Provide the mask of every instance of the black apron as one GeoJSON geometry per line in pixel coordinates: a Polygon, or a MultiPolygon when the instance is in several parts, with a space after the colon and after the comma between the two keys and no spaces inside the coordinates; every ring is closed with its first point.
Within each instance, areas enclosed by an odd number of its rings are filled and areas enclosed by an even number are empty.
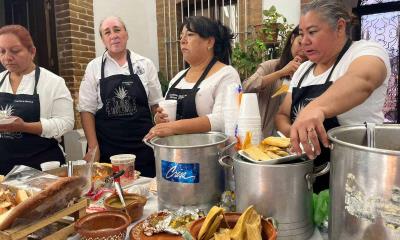
{"type": "Polygon", "coordinates": [[[95,120],[96,132],[100,150],[100,162],[110,162],[110,156],[120,154],[132,154],[136,155],[135,168],[140,171],[143,176],[151,177],[155,177],[155,162],[153,150],[142,142],[143,138],[153,126],[147,95],[144,87],[138,75],[134,73],[130,56],[130,51],[127,49],[127,59],[130,75],[119,74],[105,77],[104,70],[106,58],[102,59],[100,86],[100,96],[104,106],[95,113],[95,120]]]}
{"type": "MultiPolygon", "coordinates": [[[[56,139],[52,138],[51,139],[32,134],[19,132],[0,132],[0,174],[6,174],[12,169],[14,165],[26,165],[40,170],[40,164],[49,161],[59,161],[64,164],[65,159],[56,139]]],[[[23,94],[0,93],[0,109],[3,110],[7,109],[11,114],[13,116],[19,117],[28,123],[31,122],[40,122],[40,103],[39,96],[37,93],[37,86],[40,74],[40,68],[36,66],[35,75],[35,85],[33,95],[23,94]]],[[[9,72],[1,79],[0,86],[2,86],[9,72]]]]}
{"type": "MultiPolygon", "coordinates": [[[[315,63],[310,66],[302,76],[297,86],[293,88],[292,93],[292,102],[290,115],[292,124],[301,110],[304,107],[313,100],[321,95],[334,83],[330,81],[331,76],[334,70],[338,63],[345,53],[349,48],[352,42],[349,38],[345,45],[339,54],[324,84],[301,87],[301,83],[302,83],[304,79],[315,66],[315,63]]],[[[329,161],[330,157],[330,149],[324,147],[320,141],[321,150],[321,154],[314,159],[314,166],[320,167],[329,161]]],[[[329,172],[327,174],[317,177],[313,187],[315,193],[329,188],[329,172]]],[[[337,117],[331,117],[324,120],[323,124],[326,131],[336,127],[340,126],[339,122],[337,117]]]]}
{"type": "Polygon", "coordinates": [[[185,71],[182,75],[170,88],[166,96],[166,100],[177,100],[177,105],[176,120],[185,119],[189,119],[198,117],[195,100],[196,95],[199,89],[198,87],[205,78],[211,69],[218,60],[214,57],[210,62],[192,89],[181,89],[175,88],[179,83],[186,75],[189,70],[185,71]]]}

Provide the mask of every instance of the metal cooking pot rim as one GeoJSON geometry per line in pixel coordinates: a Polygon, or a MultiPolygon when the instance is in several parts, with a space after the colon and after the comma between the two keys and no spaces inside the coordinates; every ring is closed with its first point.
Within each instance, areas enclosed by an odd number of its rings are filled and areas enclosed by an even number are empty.
{"type": "Polygon", "coordinates": [[[233,156],[233,160],[239,162],[241,163],[239,164],[248,164],[248,165],[272,168],[273,168],[292,167],[302,165],[312,164],[313,162],[313,160],[312,159],[308,159],[297,163],[289,163],[271,164],[259,164],[251,162],[246,161],[241,159],[239,155],[237,153],[233,156]]]}
{"type": "MultiPolygon", "coordinates": [[[[206,135],[218,135],[222,137],[223,139],[219,141],[217,141],[213,143],[203,144],[188,146],[179,146],[167,145],[163,145],[155,143],[158,140],[164,138],[162,137],[156,137],[150,140],[150,143],[155,146],[164,148],[177,149],[189,149],[193,148],[206,147],[213,146],[221,144],[225,142],[229,139],[229,136],[219,132],[206,132],[204,133],[200,133],[186,134],[182,134],[182,136],[185,135],[185,136],[194,135],[201,135],[199,134],[206,135]]],[[[174,135],[172,136],[176,136],[178,135],[174,135]]]]}
{"type": "MultiPolygon", "coordinates": [[[[366,129],[364,124],[360,124],[356,125],[352,125],[340,126],[332,129],[327,132],[328,136],[328,137],[331,141],[340,145],[343,145],[347,147],[359,150],[362,150],[375,153],[390,155],[400,156],[400,151],[391,150],[376,148],[372,148],[355,144],[346,142],[338,139],[333,136],[339,132],[345,131],[347,130],[362,129],[366,129]]],[[[396,127],[400,128],[400,125],[396,124],[384,125],[386,124],[378,124],[377,123],[376,128],[387,128],[396,127]]]]}

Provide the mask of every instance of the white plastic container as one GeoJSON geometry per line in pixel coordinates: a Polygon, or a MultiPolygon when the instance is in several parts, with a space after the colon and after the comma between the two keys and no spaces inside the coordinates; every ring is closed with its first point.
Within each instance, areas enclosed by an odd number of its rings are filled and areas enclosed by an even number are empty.
{"type": "Polygon", "coordinates": [[[114,155],[110,157],[110,158],[112,165],[113,172],[118,172],[122,170],[126,171],[125,172],[122,176],[115,180],[119,181],[122,187],[127,186],[133,183],[135,179],[135,162],[136,156],[133,154],[120,154],[118,155],[114,155]]]}
{"type": "Polygon", "coordinates": [[[176,119],[177,101],[175,100],[164,100],[160,102],[159,101],[159,106],[163,109],[163,113],[167,114],[168,116],[168,120],[171,121],[175,121],[176,119]]]}
{"type": "Polygon", "coordinates": [[[60,166],[60,162],[58,161],[48,161],[50,162],[45,162],[40,164],[40,166],[42,170],[43,171],[47,171],[52,169],[59,168],[60,166]]]}

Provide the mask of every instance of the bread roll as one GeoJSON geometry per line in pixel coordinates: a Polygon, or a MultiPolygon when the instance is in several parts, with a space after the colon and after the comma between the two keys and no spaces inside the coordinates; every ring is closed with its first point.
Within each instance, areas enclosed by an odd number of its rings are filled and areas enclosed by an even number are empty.
{"type": "Polygon", "coordinates": [[[29,198],[28,195],[25,190],[24,190],[21,189],[17,190],[15,199],[17,203],[18,204],[19,204],[28,199],[29,198]]]}

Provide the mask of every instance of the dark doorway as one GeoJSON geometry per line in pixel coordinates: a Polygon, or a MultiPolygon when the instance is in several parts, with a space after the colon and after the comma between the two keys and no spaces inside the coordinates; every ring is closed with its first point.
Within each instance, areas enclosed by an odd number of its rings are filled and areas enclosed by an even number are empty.
{"type": "Polygon", "coordinates": [[[19,24],[27,28],[30,32],[37,50],[36,58],[36,62],[38,65],[58,74],[57,52],[56,39],[55,23],[54,8],[54,4],[52,0],[3,0],[5,6],[1,6],[4,10],[4,24],[19,24]]]}

